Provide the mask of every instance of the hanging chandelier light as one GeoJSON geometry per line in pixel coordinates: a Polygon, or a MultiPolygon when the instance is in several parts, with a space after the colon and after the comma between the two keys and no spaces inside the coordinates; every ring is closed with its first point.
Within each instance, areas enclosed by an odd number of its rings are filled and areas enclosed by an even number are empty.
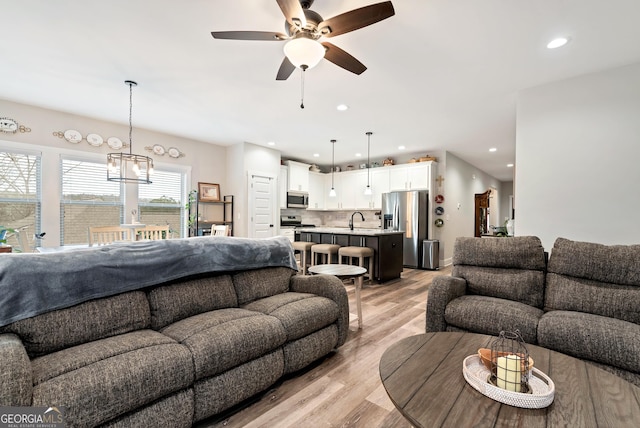
{"type": "Polygon", "coordinates": [[[128,183],[136,183],[151,184],[150,175],[153,174],[153,160],[148,156],[133,154],[132,151],[132,87],[138,84],[133,81],[128,80],[124,82],[129,86],[130,97],[129,108],[129,153],[109,153],[107,156],[107,180],[112,181],[128,183]]]}
{"type": "Polygon", "coordinates": [[[334,186],[334,180],[335,160],[335,146],[336,140],[331,140],[332,146],[332,158],[331,177],[332,183],[330,193],[329,191],[329,196],[332,197],[336,197],[337,195],[334,186]]]}
{"type": "Polygon", "coordinates": [[[367,185],[364,191],[364,195],[372,195],[372,189],[370,185],[370,140],[372,133],[371,131],[367,132],[366,133],[368,140],[367,162],[367,185]]]}

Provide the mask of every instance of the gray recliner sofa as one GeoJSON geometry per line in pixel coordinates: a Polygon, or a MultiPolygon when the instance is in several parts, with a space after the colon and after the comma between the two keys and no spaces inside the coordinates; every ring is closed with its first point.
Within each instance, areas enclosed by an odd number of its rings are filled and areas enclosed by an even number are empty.
{"type": "Polygon", "coordinates": [[[640,245],[606,245],[573,241],[562,238],[556,239],[547,264],[544,250],[539,239],[531,236],[506,238],[458,238],[455,243],[451,276],[437,276],[429,288],[426,311],[426,331],[467,331],[497,336],[501,330],[519,329],[525,341],[586,360],[635,384],[640,386],[640,278],[640,245]]]}
{"type": "MultiPolygon", "coordinates": [[[[25,291],[0,294],[0,406],[54,406],[63,408],[67,427],[107,426],[112,427],[186,427],[219,413],[266,389],[284,375],[295,372],[334,350],[345,342],[348,331],[348,300],[343,284],[333,276],[297,276],[293,251],[288,239],[246,240],[240,238],[212,237],[148,242],[53,254],[19,254],[0,260],[0,291],[7,291],[6,277],[15,278],[15,272],[49,286],[25,285],[25,291]],[[38,299],[24,294],[46,289],[58,299],[75,288],[90,290],[77,298],[82,302],[37,309],[36,315],[26,317],[8,308],[24,299],[38,299]],[[48,265],[52,274],[30,276],[28,271],[41,271],[48,265]],[[124,292],[120,285],[131,276],[135,278],[124,292]],[[93,294],[111,285],[116,287],[94,298],[93,294]],[[21,319],[8,323],[1,321],[17,317],[21,319]]],[[[28,316],[35,307],[24,301],[28,316]]],[[[39,305],[51,304],[49,298],[39,305]]]]}

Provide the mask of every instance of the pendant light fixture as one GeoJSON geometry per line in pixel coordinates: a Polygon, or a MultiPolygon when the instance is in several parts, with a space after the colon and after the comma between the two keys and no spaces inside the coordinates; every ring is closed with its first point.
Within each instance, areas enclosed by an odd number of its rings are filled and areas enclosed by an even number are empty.
{"type": "Polygon", "coordinates": [[[331,184],[332,182],[330,193],[329,191],[329,196],[332,197],[336,197],[337,195],[334,186],[334,180],[335,160],[335,146],[336,140],[331,140],[332,146],[332,157],[331,178],[331,184]]]}
{"type": "Polygon", "coordinates": [[[366,196],[372,195],[372,189],[370,185],[370,140],[372,133],[373,132],[368,131],[366,133],[368,140],[367,162],[367,185],[364,191],[364,195],[368,195],[366,196]]]}
{"type": "Polygon", "coordinates": [[[138,84],[133,81],[128,80],[124,82],[129,86],[130,97],[129,104],[129,153],[109,153],[107,156],[107,180],[112,181],[128,183],[136,183],[151,184],[150,175],[153,174],[153,160],[148,156],[133,154],[132,151],[132,87],[138,84]]]}

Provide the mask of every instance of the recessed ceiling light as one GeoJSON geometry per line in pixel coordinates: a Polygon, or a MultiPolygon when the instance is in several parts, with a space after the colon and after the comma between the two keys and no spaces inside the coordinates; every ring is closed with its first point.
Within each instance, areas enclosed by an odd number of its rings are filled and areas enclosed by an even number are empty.
{"type": "Polygon", "coordinates": [[[271,141],[266,143],[270,146],[274,146],[275,144],[275,142],[271,141]]]}
{"type": "Polygon", "coordinates": [[[319,153],[315,153],[314,152],[313,157],[319,157],[320,156],[319,153]]]}
{"type": "Polygon", "coordinates": [[[344,111],[348,110],[349,107],[345,104],[341,104],[336,107],[338,111],[344,111]]]}
{"type": "Polygon", "coordinates": [[[490,148],[489,151],[492,152],[496,152],[497,150],[497,148],[493,147],[494,148],[490,148]]]}
{"type": "Polygon", "coordinates": [[[403,145],[399,146],[398,145],[398,149],[401,150],[405,150],[406,147],[403,145]]]}
{"type": "Polygon", "coordinates": [[[563,46],[567,44],[569,40],[569,39],[564,37],[560,37],[555,39],[554,39],[547,44],[547,48],[550,49],[555,49],[563,46]]]}
{"type": "Polygon", "coordinates": [[[506,165],[508,166],[507,167],[511,168],[512,167],[515,165],[511,163],[506,165]]]}
{"type": "Polygon", "coordinates": [[[357,157],[361,157],[362,156],[361,153],[355,153],[356,158],[357,157]]]}

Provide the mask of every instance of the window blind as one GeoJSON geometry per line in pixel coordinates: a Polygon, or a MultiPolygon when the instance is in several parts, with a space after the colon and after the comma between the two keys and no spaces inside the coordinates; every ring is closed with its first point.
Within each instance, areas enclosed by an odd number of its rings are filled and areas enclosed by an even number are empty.
{"type": "Polygon", "coordinates": [[[85,204],[89,203],[114,205],[115,204],[121,204],[120,183],[106,180],[106,163],[99,163],[63,158],[61,161],[62,175],[62,203],[81,203],[85,204]]]}
{"type": "Polygon", "coordinates": [[[25,241],[30,244],[29,237],[33,237],[35,233],[41,233],[41,155],[37,154],[22,153],[18,151],[0,151],[0,225],[18,230],[27,239],[22,242],[17,242],[15,233],[6,242],[27,253],[32,248],[22,248],[25,241]]]}
{"type": "Polygon", "coordinates": [[[155,169],[152,178],[152,183],[148,185],[140,185],[138,189],[138,202],[140,206],[182,206],[183,192],[183,187],[184,174],[179,172],[170,171],[166,171],[155,169]]]}

